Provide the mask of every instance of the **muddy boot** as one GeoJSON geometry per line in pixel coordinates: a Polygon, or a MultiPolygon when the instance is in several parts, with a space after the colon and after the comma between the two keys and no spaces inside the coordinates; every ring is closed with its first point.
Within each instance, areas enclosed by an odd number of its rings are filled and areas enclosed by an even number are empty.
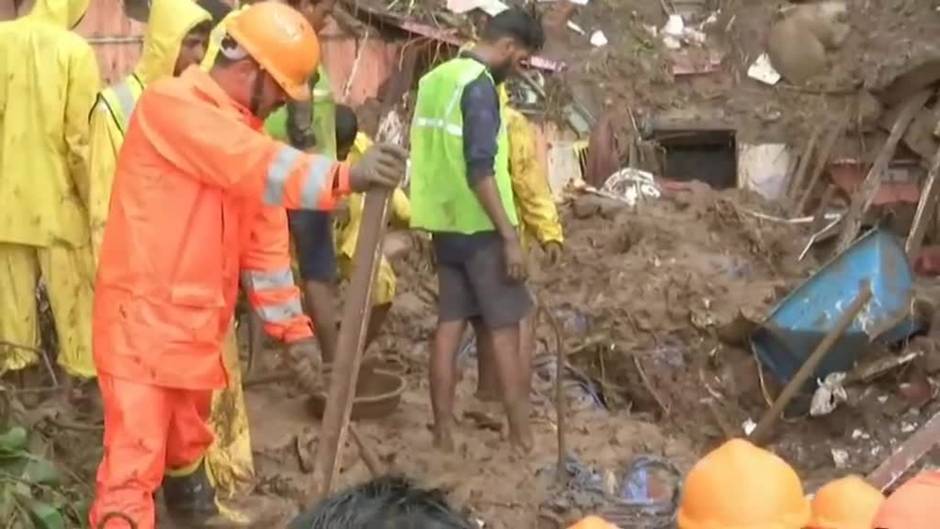
{"type": "Polygon", "coordinates": [[[215,490],[210,483],[203,462],[192,474],[181,476],[167,476],[163,483],[163,493],[166,510],[176,529],[224,529],[281,527],[293,514],[293,509],[289,503],[270,498],[258,497],[251,497],[231,503],[217,501],[215,490]]]}

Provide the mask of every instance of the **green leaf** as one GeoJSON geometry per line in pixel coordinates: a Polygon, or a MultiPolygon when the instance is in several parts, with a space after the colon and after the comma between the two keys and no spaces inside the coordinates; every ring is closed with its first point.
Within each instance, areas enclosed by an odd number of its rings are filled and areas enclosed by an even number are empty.
{"type": "Polygon", "coordinates": [[[5,452],[9,454],[19,452],[26,448],[28,439],[27,431],[21,427],[14,427],[0,434],[0,453],[5,452]]]}
{"type": "Polygon", "coordinates": [[[21,497],[21,501],[25,507],[37,529],[65,529],[65,521],[61,513],[56,509],[48,504],[31,498],[21,497]]]}
{"type": "Polygon", "coordinates": [[[30,483],[48,485],[55,485],[60,484],[62,480],[62,476],[59,470],[52,464],[46,460],[39,458],[31,458],[26,465],[23,471],[22,478],[30,483]]]}

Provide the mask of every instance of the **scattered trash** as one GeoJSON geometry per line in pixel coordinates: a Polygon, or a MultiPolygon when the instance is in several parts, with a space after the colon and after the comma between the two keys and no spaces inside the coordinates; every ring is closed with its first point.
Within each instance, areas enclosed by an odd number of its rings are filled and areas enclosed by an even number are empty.
{"type": "Polygon", "coordinates": [[[749,436],[757,427],[757,423],[750,418],[749,418],[742,423],[742,428],[745,434],[745,435],[749,436]]]}
{"type": "Polygon", "coordinates": [[[868,440],[872,437],[867,433],[860,429],[855,429],[852,433],[852,439],[857,440],[861,439],[864,440],[868,440]]]}
{"type": "Polygon", "coordinates": [[[608,40],[604,32],[600,30],[595,30],[592,34],[590,38],[590,42],[593,46],[598,47],[602,47],[608,45],[608,40]]]}
{"type": "Polygon", "coordinates": [[[773,67],[769,56],[766,52],[761,55],[752,63],[747,72],[749,77],[763,83],[771,86],[775,85],[782,79],[782,75],[773,67]]]}
{"type": "Polygon", "coordinates": [[[836,468],[840,469],[844,469],[848,467],[849,461],[849,454],[847,450],[841,449],[836,449],[831,449],[831,454],[836,468]]]}
{"type": "MultiPolygon", "coordinates": [[[[937,413],[909,438],[871,473],[867,477],[868,481],[883,492],[897,482],[902,476],[940,441],[940,413],[937,413]]],[[[892,446],[896,444],[896,440],[891,439],[892,446]]]]}
{"type": "Polygon", "coordinates": [[[902,423],[900,430],[903,433],[910,433],[916,430],[917,426],[915,423],[903,422],[902,423]]]}
{"type": "Polygon", "coordinates": [[[817,381],[819,385],[813,396],[810,411],[811,416],[816,417],[826,415],[835,410],[840,403],[848,400],[848,395],[843,385],[847,377],[846,373],[840,372],[828,374],[825,380],[817,381]]]}
{"type": "Polygon", "coordinates": [[[447,8],[451,11],[457,14],[462,14],[475,9],[479,9],[491,16],[495,16],[509,7],[500,0],[447,0],[447,8]]]}
{"type": "Polygon", "coordinates": [[[602,190],[608,196],[622,200],[630,206],[636,206],[638,202],[648,199],[658,199],[662,194],[660,189],[651,173],[632,168],[625,168],[611,175],[604,184],[602,190]]]}
{"type": "Polygon", "coordinates": [[[573,31],[581,35],[586,35],[586,31],[578,25],[578,24],[571,20],[567,20],[567,27],[573,31]]]}
{"type": "Polygon", "coordinates": [[[783,143],[749,144],[741,143],[738,148],[738,178],[739,186],[756,191],[764,197],[770,200],[777,200],[783,198],[786,192],[787,184],[791,162],[791,155],[789,146],[783,143]]]}
{"type": "Polygon", "coordinates": [[[700,29],[688,27],[680,14],[671,14],[663,28],[657,31],[651,31],[654,36],[661,35],[662,41],[667,49],[676,50],[680,49],[686,44],[692,44],[701,45],[705,43],[706,39],[706,35],[700,29]]]}

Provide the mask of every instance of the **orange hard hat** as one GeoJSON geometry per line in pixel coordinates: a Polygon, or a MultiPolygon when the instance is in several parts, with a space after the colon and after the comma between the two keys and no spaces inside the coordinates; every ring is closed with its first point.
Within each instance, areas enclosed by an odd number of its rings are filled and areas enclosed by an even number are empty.
{"type": "Polygon", "coordinates": [[[302,101],[309,99],[310,91],[308,80],[317,68],[320,60],[320,49],[317,37],[312,27],[302,14],[288,5],[272,1],[264,1],[251,5],[233,15],[231,20],[226,23],[226,33],[266,70],[288,95],[291,99],[302,101]]]}
{"type": "Polygon", "coordinates": [[[858,476],[848,476],[843,478],[829,482],[818,490],[812,502],[812,517],[808,525],[808,529],[871,529],[871,522],[885,498],[880,491],[858,476]]]}
{"type": "Polygon", "coordinates": [[[618,529],[618,527],[597,516],[587,516],[568,528],[569,529],[618,529]]]}
{"type": "Polygon", "coordinates": [[[801,481],[793,468],[778,456],[741,439],[735,439],[727,442],[698,461],[686,477],[677,521],[679,529],[803,529],[810,517],[810,506],[803,493],[801,481]]]}
{"type": "Polygon", "coordinates": [[[938,525],[938,513],[940,513],[940,472],[934,471],[921,473],[902,485],[884,501],[878,511],[872,524],[872,529],[935,529],[938,525]]]}

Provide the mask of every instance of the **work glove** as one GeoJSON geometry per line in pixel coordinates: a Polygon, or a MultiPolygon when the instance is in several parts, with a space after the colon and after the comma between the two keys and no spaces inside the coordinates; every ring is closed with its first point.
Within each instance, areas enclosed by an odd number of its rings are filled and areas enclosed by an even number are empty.
{"type": "Polygon", "coordinates": [[[320,352],[316,340],[311,337],[287,344],[285,350],[285,368],[296,374],[295,381],[307,392],[312,392],[320,383],[320,352]]]}
{"type": "Polygon", "coordinates": [[[317,145],[317,140],[312,126],[313,118],[313,104],[309,101],[300,102],[292,101],[286,104],[287,120],[286,129],[289,141],[292,146],[300,150],[306,151],[313,148],[317,145]]]}
{"type": "Polygon", "coordinates": [[[399,185],[405,174],[408,155],[408,151],[396,145],[384,143],[375,144],[368,149],[357,163],[351,167],[349,176],[351,190],[359,192],[367,191],[371,188],[380,187],[392,189],[399,185]]]}
{"type": "Polygon", "coordinates": [[[557,241],[549,241],[543,245],[543,250],[550,265],[556,265],[560,262],[563,252],[563,248],[561,243],[557,241]]]}

